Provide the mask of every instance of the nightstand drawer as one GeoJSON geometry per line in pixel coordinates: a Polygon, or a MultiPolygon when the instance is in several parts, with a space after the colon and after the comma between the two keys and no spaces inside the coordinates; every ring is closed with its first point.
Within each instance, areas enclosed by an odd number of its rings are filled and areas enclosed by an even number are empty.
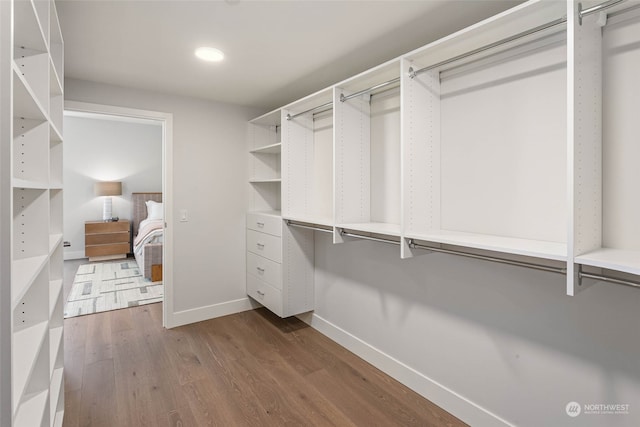
{"type": "Polygon", "coordinates": [[[282,221],[281,217],[256,213],[247,213],[247,228],[257,231],[277,236],[282,236],[282,221]]]}
{"type": "Polygon", "coordinates": [[[85,245],[100,245],[118,243],[129,243],[130,239],[129,231],[125,232],[120,232],[104,234],[87,234],[85,237],[85,245]]]}
{"type": "Polygon", "coordinates": [[[129,251],[129,243],[118,243],[116,244],[110,244],[89,246],[85,246],[85,256],[90,257],[98,257],[114,255],[126,255],[129,251]]]}
{"type": "Polygon", "coordinates": [[[111,233],[129,231],[130,225],[129,221],[107,222],[85,222],[85,234],[92,234],[111,233]]]}
{"type": "Polygon", "coordinates": [[[282,292],[248,273],[247,278],[247,294],[252,298],[282,318],[283,315],[283,303],[282,292]]]}
{"type": "Polygon", "coordinates": [[[282,266],[278,263],[250,252],[247,252],[247,273],[257,277],[278,289],[282,289],[282,266]]]}
{"type": "Polygon", "coordinates": [[[282,243],[281,238],[269,234],[257,232],[252,230],[247,230],[247,250],[276,262],[281,263],[282,257],[282,243]]]}

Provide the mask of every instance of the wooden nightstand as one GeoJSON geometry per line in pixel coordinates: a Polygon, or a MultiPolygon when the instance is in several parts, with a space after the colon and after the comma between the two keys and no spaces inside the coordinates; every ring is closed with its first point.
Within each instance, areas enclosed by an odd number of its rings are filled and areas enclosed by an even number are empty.
{"type": "Polygon", "coordinates": [[[126,220],[121,220],[116,222],[92,221],[85,222],[85,255],[92,261],[126,258],[130,250],[130,222],[126,220]]]}

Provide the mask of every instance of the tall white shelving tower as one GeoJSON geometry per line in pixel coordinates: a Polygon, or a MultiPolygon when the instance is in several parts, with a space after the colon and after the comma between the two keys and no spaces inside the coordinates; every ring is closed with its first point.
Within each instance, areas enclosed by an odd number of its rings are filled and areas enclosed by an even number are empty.
{"type": "Polygon", "coordinates": [[[64,412],[63,391],[63,306],[62,285],[63,263],[62,231],[62,150],[63,84],[63,42],[55,4],[50,0],[9,0],[0,2],[0,128],[1,138],[0,161],[0,243],[1,256],[0,312],[0,426],[61,426],[64,412]]]}

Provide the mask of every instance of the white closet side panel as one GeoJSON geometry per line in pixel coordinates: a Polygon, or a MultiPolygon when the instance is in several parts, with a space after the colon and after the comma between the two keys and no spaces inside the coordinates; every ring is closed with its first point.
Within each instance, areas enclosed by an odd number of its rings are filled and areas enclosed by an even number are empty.
{"type": "Polygon", "coordinates": [[[370,214],[371,199],[370,194],[370,162],[371,158],[370,149],[370,110],[369,95],[364,95],[342,103],[339,99],[340,94],[349,95],[350,93],[336,87],[334,100],[335,120],[335,143],[336,193],[335,197],[336,209],[336,223],[365,223],[371,221],[370,214]]]}
{"type": "Polygon", "coordinates": [[[400,92],[398,88],[394,88],[371,97],[370,109],[371,117],[370,145],[371,165],[371,222],[400,224],[400,122],[400,111],[401,107],[400,98],[400,92]]]}
{"type": "Polygon", "coordinates": [[[282,265],[283,317],[294,315],[313,310],[314,304],[314,231],[285,226],[283,232],[283,260],[282,265]]]}
{"type": "Polygon", "coordinates": [[[329,223],[333,223],[333,119],[331,110],[326,112],[317,114],[314,118],[313,149],[312,182],[311,184],[314,191],[311,203],[311,213],[313,217],[321,219],[329,223]]]}
{"type": "Polygon", "coordinates": [[[584,18],[581,26],[577,18],[577,10],[570,10],[578,6],[570,4],[569,15],[574,17],[568,28],[568,118],[568,160],[569,198],[570,210],[567,281],[567,295],[574,295],[578,281],[573,262],[575,257],[601,247],[602,237],[602,88],[602,28],[595,23],[597,16],[593,15],[584,18]]]}
{"type": "Polygon", "coordinates": [[[290,111],[283,110],[283,143],[282,150],[283,186],[283,216],[288,217],[309,211],[309,204],[308,195],[313,184],[312,176],[313,168],[313,118],[311,114],[302,115],[290,120],[284,118],[290,111]]]}
{"type": "Polygon", "coordinates": [[[566,243],[567,206],[566,199],[566,43],[562,40],[538,48],[525,54],[518,54],[489,63],[483,63],[454,72],[450,71],[441,83],[441,201],[442,229],[518,238],[566,243]]]}
{"type": "MultiPolygon", "coordinates": [[[[409,77],[409,70],[413,64],[405,59],[402,63],[401,79],[402,103],[401,113],[402,119],[402,160],[402,226],[404,235],[440,229],[440,85],[439,72],[435,70],[417,75],[413,78],[409,77]]],[[[402,258],[413,256],[411,249],[407,245],[402,245],[402,258]]]]}
{"type": "Polygon", "coordinates": [[[604,121],[603,138],[603,247],[634,251],[640,251],[640,198],[637,193],[640,180],[640,114],[640,16],[635,18],[608,25],[604,30],[604,80],[603,117],[604,121]]]}

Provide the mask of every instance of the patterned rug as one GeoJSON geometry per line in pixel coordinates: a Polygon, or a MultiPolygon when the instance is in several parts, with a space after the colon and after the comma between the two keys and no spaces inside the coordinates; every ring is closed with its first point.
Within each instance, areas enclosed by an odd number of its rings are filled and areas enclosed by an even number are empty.
{"type": "Polygon", "coordinates": [[[64,311],[64,317],[66,318],[159,302],[163,301],[163,282],[153,282],[143,277],[135,260],[123,260],[116,262],[94,263],[82,265],[78,268],[64,311]]]}

